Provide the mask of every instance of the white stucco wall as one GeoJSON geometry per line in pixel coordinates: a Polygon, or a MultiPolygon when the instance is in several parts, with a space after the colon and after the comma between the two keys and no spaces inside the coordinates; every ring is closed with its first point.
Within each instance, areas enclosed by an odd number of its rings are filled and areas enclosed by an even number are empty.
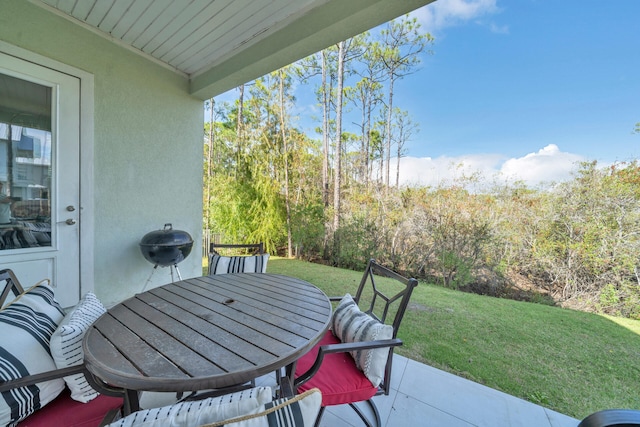
{"type": "MultiPolygon", "coordinates": [[[[201,275],[202,182],[203,124],[202,102],[188,94],[188,80],[89,31],[24,0],[3,0],[0,4],[0,40],[90,73],[94,76],[94,160],[92,165],[82,165],[83,170],[93,172],[94,214],[94,290],[106,305],[111,305],[141,290],[153,268],[141,255],[138,244],[143,235],[150,231],[162,228],[165,223],[172,223],[174,228],[188,231],[195,240],[192,255],[178,265],[183,278],[201,275]]],[[[151,286],[170,282],[169,268],[162,268],[155,272],[151,286]]]]}

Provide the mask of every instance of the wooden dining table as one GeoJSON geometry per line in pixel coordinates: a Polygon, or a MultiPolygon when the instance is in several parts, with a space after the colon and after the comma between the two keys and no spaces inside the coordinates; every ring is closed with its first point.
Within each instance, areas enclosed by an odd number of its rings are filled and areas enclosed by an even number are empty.
{"type": "Polygon", "coordinates": [[[92,377],[90,381],[94,386],[123,389],[128,396],[127,412],[139,410],[138,391],[181,392],[228,388],[240,385],[285,367],[290,373],[296,361],[319,341],[329,327],[332,311],[328,297],[319,289],[306,281],[282,275],[258,273],[242,273],[198,277],[167,284],[136,295],[111,308],[93,324],[84,337],[83,345],[86,367],[92,377]]]}

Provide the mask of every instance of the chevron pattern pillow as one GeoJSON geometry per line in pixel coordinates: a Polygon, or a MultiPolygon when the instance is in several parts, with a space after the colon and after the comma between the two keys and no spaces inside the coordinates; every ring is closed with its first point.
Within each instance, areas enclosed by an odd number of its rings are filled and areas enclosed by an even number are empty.
{"type": "MultiPolygon", "coordinates": [[[[336,308],[332,320],[332,332],[343,342],[358,342],[391,339],[393,335],[393,327],[382,323],[360,310],[350,294],[346,294],[336,308]]],[[[355,361],[358,368],[363,371],[365,375],[375,387],[379,386],[383,378],[389,352],[389,348],[380,348],[349,352],[355,361]]]]}
{"type": "MultiPolygon", "coordinates": [[[[77,305],[65,317],[52,336],[50,346],[53,358],[58,368],[63,368],[82,364],[84,360],[84,355],[82,347],[82,341],[87,329],[107,310],[93,293],[87,293],[77,305]]],[[[71,398],[78,401],[85,403],[97,397],[98,393],[88,383],[83,374],[76,374],[63,378],[71,392],[71,398]]]]}

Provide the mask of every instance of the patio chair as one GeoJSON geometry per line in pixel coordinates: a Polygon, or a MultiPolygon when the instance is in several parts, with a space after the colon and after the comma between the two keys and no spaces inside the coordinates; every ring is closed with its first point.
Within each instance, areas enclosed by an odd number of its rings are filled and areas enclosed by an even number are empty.
{"type": "MultiPolygon", "coordinates": [[[[392,367],[393,349],[403,344],[397,334],[414,288],[419,284],[415,278],[408,279],[370,259],[354,298],[348,294],[341,298],[329,298],[333,301],[341,300],[334,312],[331,329],[318,344],[298,361],[294,377],[293,387],[299,393],[315,388],[319,389],[323,394],[322,407],[315,426],[319,425],[324,410],[327,406],[349,404],[368,426],[381,426],[380,415],[372,399],[375,395],[389,395],[392,367]],[[373,412],[375,419],[373,425],[356,403],[365,401],[373,412]],[[358,306],[366,306],[363,313],[358,306]],[[383,277],[393,280],[379,279],[383,277]]],[[[291,373],[287,372],[286,379],[291,373]]]]}
{"type": "Polygon", "coordinates": [[[588,416],[579,423],[578,427],[629,427],[640,426],[640,410],[616,409],[609,409],[596,412],[588,416]]]}
{"type": "Polygon", "coordinates": [[[0,357],[0,419],[11,423],[20,420],[16,425],[33,427],[57,425],[95,427],[118,417],[124,403],[122,390],[105,391],[88,401],[84,400],[84,393],[89,394],[85,389],[80,397],[65,384],[68,380],[76,384],[78,374],[89,376],[84,364],[57,368],[48,346],[53,333],[54,317],[62,318],[63,314],[48,285],[41,282],[26,290],[21,285],[12,271],[8,269],[0,270],[0,286],[4,286],[0,294],[0,327],[10,329],[9,336],[3,336],[0,345],[3,351],[0,357]],[[5,305],[7,298],[12,292],[16,298],[5,305]]]}
{"type": "Polygon", "coordinates": [[[218,274],[239,273],[265,273],[269,256],[264,250],[264,244],[262,242],[251,244],[223,244],[211,243],[210,246],[208,275],[218,274]],[[231,253],[237,253],[241,251],[242,255],[232,255],[228,256],[228,251],[222,252],[221,249],[228,249],[234,251],[231,253]]]}
{"type": "Polygon", "coordinates": [[[2,293],[0,293],[0,308],[4,307],[6,301],[10,293],[13,293],[14,297],[21,295],[24,291],[24,290],[14,274],[11,269],[0,270],[0,285],[4,282],[3,286],[4,286],[2,293]]]}

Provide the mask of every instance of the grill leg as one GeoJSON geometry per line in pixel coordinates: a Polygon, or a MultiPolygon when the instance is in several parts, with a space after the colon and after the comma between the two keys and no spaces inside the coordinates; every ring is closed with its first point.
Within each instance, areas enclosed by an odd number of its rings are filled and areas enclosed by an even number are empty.
{"type": "Polygon", "coordinates": [[[156,270],[158,266],[158,264],[156,264],[153,268],[150,275],[149,276],[141,292],[144,292],[149,284],[153,275],[156,270]]]}
{"type": "Polygon", "coordinates": [[[176,273],[179,281],[182,281],[181,275],[178,268],[177,264],[174,264],[171,268],[171,276],[172,282],[175,282],[175,280],[173,276],[173,269],[175,268],[176,273]]]}

